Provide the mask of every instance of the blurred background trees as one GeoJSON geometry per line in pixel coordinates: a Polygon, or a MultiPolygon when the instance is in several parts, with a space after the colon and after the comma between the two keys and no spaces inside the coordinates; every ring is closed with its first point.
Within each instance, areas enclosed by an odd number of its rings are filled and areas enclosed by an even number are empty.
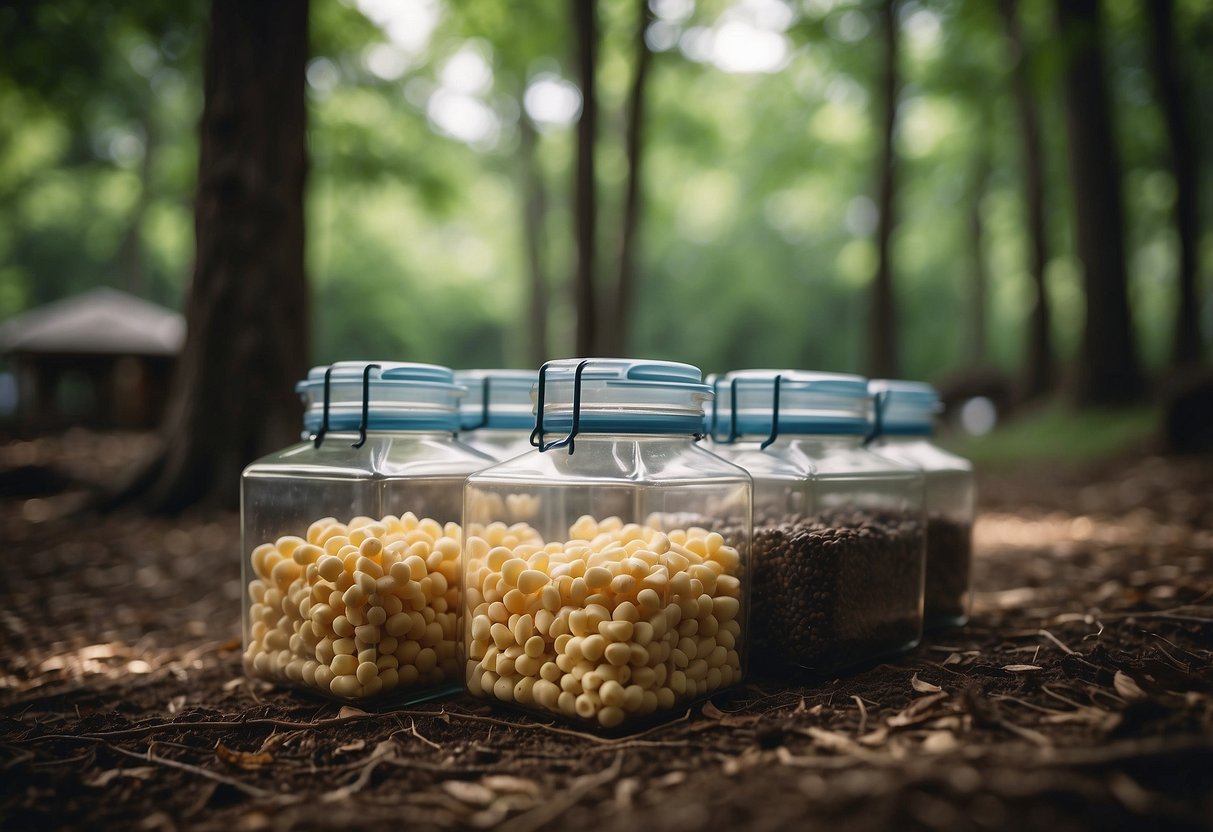
{"type": "MultiPolygon", "coordinates": [[[[1025,395],[1066,387],[1100,402],[1139,391],[1133,367],[1150,378],[1206,357],[1211,332],[1209,195],[1210,86],[1213,80],[1213,10],[1206,3],[908,0],[603,0],[595,4],[502,4],[485,0],[312,0],[305,82],[310,170],[306,188],[307,361],[381,357],[476,365],[533,365],[541,358],[595,349],[682,359],[710,369],[788,365],[938,378],[980,367],[1017,379],[1025,395]],[[579,59],[585,42],[598,46],[592,100],[579,59]],[[1097,12],[1101,42],[1090,45],[1088,11],[1097,12]],[[894,170],[895,192],[880,184],[894,170]]],[[[0,319],[93,286],[108,284],[181,310],[194,262],[194,209],[208,3],[9,2],[0,14],[0,319]]]]}

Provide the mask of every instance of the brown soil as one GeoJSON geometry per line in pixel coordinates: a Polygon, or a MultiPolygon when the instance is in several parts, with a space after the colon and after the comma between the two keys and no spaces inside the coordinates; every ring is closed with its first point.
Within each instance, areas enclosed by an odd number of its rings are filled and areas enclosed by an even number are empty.
{"type": "MultiPolygon", "coordinates": [[[[131,517],[54,519],[75,502],[71,494],[0,500],[0,527],[5,545],[0,604],[0,826],[6,830],[82,827],[155,829],[410,828],[777,829],[829,825],[836,829],[1213,829],[1213,461],[1144,459],[1069,473],[1022,472],[983,481],[985,512],[977,524],[976,612],[969,627],[932,636],[908,656],[838,679],[754,680],[639,734],[607,739],[461,699],[369,713],[246,682],[240,677],[237,517],[204,513],[171,520],[131,517]]],[[[28,448],[16,455],[21,465],[43,464],[28,448]]],[[[0,466],[14,463],[9,447],[0,453],[0,466]]]]}

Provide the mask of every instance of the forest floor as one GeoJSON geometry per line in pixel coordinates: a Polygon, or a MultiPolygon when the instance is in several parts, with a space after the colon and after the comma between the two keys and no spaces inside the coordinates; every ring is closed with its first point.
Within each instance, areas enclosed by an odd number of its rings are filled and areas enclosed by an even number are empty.
{"type": "Polygon", "coordinates": [[[107,474],[139,444],[135,438],[74,436],[0,447],[0,530],[4,544],[0,605],[0,828],[206,829],[365,828],[372,824],[415,829],[778,829],[824,826],[837,830],[914,829],[960,830],[1213,829],[1213,460],[1136,457],[1065,469],[1040,464],[981,477],[973,620],[966,628],[932,635],[907,656],[838,679],[752,680],[639,734],[607,739],[460,698],[371,713],[246,682],[240,671],[238,521],[234,514],[195,514],[171,520],[118,516],[64,519],[76,499],[70,481],[107,474]]]}

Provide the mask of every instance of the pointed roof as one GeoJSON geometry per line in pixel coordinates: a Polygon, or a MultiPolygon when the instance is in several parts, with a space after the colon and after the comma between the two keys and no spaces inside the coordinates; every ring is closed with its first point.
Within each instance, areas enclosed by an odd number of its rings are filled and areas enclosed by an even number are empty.
{"type": "Polygon", "coordinates": [[[0,352],[159,355],[176,355],[184,344],[185,322],[182,315],[119,290],[102,287],[66,299],[43,305],[0,324],[0,352]]]}

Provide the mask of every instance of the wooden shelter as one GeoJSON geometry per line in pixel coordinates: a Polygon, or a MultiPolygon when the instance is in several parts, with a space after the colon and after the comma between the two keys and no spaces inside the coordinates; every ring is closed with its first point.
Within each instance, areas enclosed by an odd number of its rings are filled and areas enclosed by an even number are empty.
{"type": "Polygon", "coordinates": [[[167,401],[172,373],[185,338],[185,320],[180,314],[113,288],[100,288],[40,307],[0,324],[0,351],[16,381],[17,401],[12,418],[22,430],[57,429],[70,425],[101,427],[149,428],[157,424],[167,401]]]}

